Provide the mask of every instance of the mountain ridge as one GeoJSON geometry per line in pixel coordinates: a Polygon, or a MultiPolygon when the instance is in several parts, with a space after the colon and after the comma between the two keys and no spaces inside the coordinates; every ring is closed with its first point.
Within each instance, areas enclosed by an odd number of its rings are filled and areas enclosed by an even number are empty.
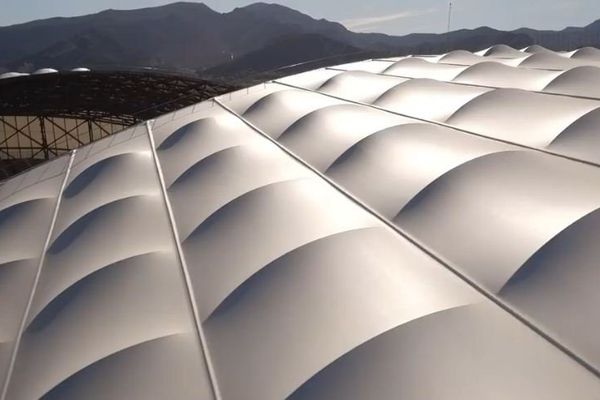
{"type": "Polygon", "coordinates": [[[455,49],[476,50],[502,43],[517,47],[538,44],[554,50],[568,50],[576,47],[600,45],[600,20],[583,27],[567,27],[560,31],[536,30],[524,27],[508,32],[486,27],[458,30],[442,34],[415,33],[403,36],[393,36],[377,33],[362,33],[352,32],[339,23],[315,18],[279,4],[256,3],[224,13],[216,12],[203,3],[179,2],[160,6],[129,10],[108,10],[77,17],[54,17],[0,28],[0,72],[11,70],[30,71],[44,66],[61,69],[81,66],[118,68],[122,66],[154,67],[201,73],[207,72],[214,76],[240,76],[265,72],[282,67],[285,62],[307,62],[309,57],[330,55],[335,58],[362,52],[376,56],[434,53],[440,53],[455,49]]]}

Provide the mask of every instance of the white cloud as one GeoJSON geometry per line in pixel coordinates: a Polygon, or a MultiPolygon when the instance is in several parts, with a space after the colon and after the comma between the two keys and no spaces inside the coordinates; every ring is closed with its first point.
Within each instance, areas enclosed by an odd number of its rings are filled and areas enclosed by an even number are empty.
{"type": "Polygon", "coordinates": [[[348,19],[340,22],[348,29],[357,31],[366,30],[377,26],[383,23],[429,14],[439,11],[435,8],[429,8],[431,9],[405,11],[399,13],[360,18],[348,19]]]}

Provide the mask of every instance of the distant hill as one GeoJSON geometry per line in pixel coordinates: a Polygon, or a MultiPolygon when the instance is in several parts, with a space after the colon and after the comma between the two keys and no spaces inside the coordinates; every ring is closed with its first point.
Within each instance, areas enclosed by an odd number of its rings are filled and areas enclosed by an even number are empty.
{"type": "Polygon", "coordinates": [[[246,54],[237,59],[213,68],[203,71],[203,74],[209,78],[218,79],[222,77],[239,80],[245,80],[249,77],[254,77],[258,80],[263,81],[278,75],[296,72],[296,66],[305,71],[304,65],[307,61],[311,61],[310,66],[315,69],[320,61],[324,61],[324,65],[331,65],[336,55],[344,55],[339,64],[355,54],[359,58],[365,58],[367,54],[364,50],[329,38],[324,35],[313,33],[284,36],[260,49],[246,54]],[[272,72],[274,76],[268,76],[267,72],[272,72]],[[283,65],[285,69],[281,70],[283,65]]]}
{"type": "Polygon", "coordinates": [[[281,41],[281,38],[314,34],[343,44],[340,51],[349,46],[370,46],[388,49],[393,39],[384,35],[362,35],[348,31],[340,24],[323,20],[317,20],[294,10],[278,5],[259,3],[221,14],[200,3],[174,3],[166,6],[124,11],[109,10],[91,15],[69,18],[54,18],[0,28],[0,66],[9,69],[20,69],[46,67],[64,68],[85,65],[91,66],[98,65],[157,66],[161,67],[203,69],[215,66],[281,41]],[[389,43],[377,44],[378,36],[389,43]]]}
{"type": "Polygon", "coordinates": [[[0,28],[0,72],[8,70],[31,70],[43,67],[66,68],[85,66],[101,68],[138,67],[155,67],[207,74],[218,77],[238,77],[275,70],[287,65],[331,57],[337,61],[359,57],[443,52],[454,49],[478,50],[501,42],[518,48],[536,43],[555,50],[565,50],[588,45],[600,47],[600,20],[584,28],[570,28],[560,31],[538,31],[525,28],[509,32],[484,27],[472,30],[460,30],[444,34],[415,34],[399,37],[380,34],[351,32],[340,24],[322,19],[318,20],[289,8],[273,4],[258,3],[236,9],[228,13],[218,13],[201,3],[178,2],[165,6],[124,11],[108,10],[92,15],[68,18],[53,18],[0,28]]]}

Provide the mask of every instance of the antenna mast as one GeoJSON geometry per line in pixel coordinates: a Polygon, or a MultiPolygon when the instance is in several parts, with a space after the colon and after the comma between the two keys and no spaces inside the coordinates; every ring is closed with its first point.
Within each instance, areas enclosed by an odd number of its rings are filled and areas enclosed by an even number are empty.
{"type": "Polygon", "coordinates": [[[449,32],[450,31],[451,23],[452,5],[452,2],[449,2],[448,16],[447,27],[447,32],[449,32]]]}

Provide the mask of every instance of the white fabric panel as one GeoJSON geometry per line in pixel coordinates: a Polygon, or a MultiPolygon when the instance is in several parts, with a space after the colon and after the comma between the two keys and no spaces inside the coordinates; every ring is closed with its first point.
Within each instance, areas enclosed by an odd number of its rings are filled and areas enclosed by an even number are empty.
{"type": "Polygon", "coordinates": [[[368,135],[388,127],[412,122],[412,120],[398,116],[382,113],[372,109],[351,104],[344,104],[322,108],[300,118],[281,135],[279,141],[289,149],[301,155],[303,159],[321,172],[327,170],[345,151],[368,135]]]}
{"type": "Polygon", "coordinates": [[[321,92],[326,93],[354,101],[361,102],[372,103],[385,92],[395,86],[406,81],[406,79],[389,76],[372,74],[367,72],[359,71],[348,71],[331,78],[317,89],[321,92]]]}
{"type": "Polygon", "coordinates": [[[467,103],[445,121],[450,125],[495,138],[534,147],[544,147],[550,145],[560,133],[579,118],[600,106],[600,102],[596,101],[557,96],[551,96],[512,89],[499,89],[487,93],[467,103]]]}
{"type": "Polygon", "coordinates": [[[503,44],[494,45],[486,49],[476,52],[475,54],[482,56],[501,58],[519,58],[525,55],[523,52],[503,44]]]}
{"type": "Polygon", "coordinates": [[[542,398],[552,400],[560,400],[574,396],[578,398],[593,399],[597,390],[595,378],[574,374],[558,362],[546,343],[538,343],[530,331],[513,331],[509,318],[486,306],[468,306],[426,316],[387,332],[347,354],[315,377],[294,394],[290,399],[405,399],[409,400],[434,399],[479,399],[491,400],[500,398],[521,399],[542,398]],[[506,353],[504,347],[497,344],[510,337],[508,345],[519,349],[517,353],[506,353]],[[538,362],[546,367],[541,371],[538,367],[538,362]],[[556,386],[556,382],[569,383],[556,386]]]}
{"type": "Polygon", "coordinates": [[[10,360],[19,331],[20,326],[33,285],[50,227],[60,190],[69,161],[69,157],[65,156],[30,170],[5,182],[0,188],[0,381],[4,382],[9,366],[10,360]]]}
{"type": "Polygon", "coordinates": [[[386,109],[413,117],[422,118],[443,122],[445,121],[466,103],[490,91],[490,89],[479,87],[455,85],[448,83],[425,79],[414,79],[401,84],[389,90],[376,100],[373,104],[386,109]]]}
{"type": "Polygon", "coordinates": [[[453,79],[453,82],[495,87],[498,88],[514,88],[533,91],[541,91],[555,78],[562,72],[556,71],[550,71],[512,67],[495,62],[483,62],[469,67],[453,79]]]}
{"type": "Polygon", "coordinates": [[[546,86],[543,91],[550,93],[554,93],[577,96],[600,98],[600,67],[592,66],[581,66],[565,71],[546,86]]]}
{"type": "MultiPolygon", "coordinates": [[[[585,397],[596,391],[598,381],[534,333],[480,296],[453,289],[451,275],[427,258],[412,258],[412,247],[366,216],[321,182],[317,184],[312,173],[299,177],[286,171],[297,162],[284,156],[278,168],[265,167],[279,150],[243,123],[207,125],[206,119],[230,118],[219,111],[198,113],[199,120],[171,133],[176,138],[183,132],[193,132],[200,147],[214,153],[197,153],[189,146],[158,148],[166,174],[185,158],[185,165],[194,165],[193,172],[186,172],[170,187],[177,223],[189,227],[182,230],[183,244],[223,398],[279,399],[317,384],[311,377],[353,354],[355,348],[367,347],[387,332],[406,330],[417,321],[443,315],[462,306],[481,303],[471,318],[492,318],[494,322],[471,322],[478,326],[503,326],[494,334],[510,336],[509,345],[484,350],[472,346],[487,330],[461,337],[464,353],[477,352],[478,358],[461,361],[463,377],[495,369],[501,372],[503,394],[513,398],[537,396],[580,392],[585,397]],[[537,360],[556,366],[540,375],[539,380],[522,377],[528,369],[544,367],[537,360]],[[557,390],[540,385],[544,376],[556,376],[557,390]],[[161,155],[177,150],[180,156],[169,161],[161,155]],[[430,282],[431,293],[416,282],[430,282]],[[506,357],[500,366],[495,364],[499,353],[506,357]],[[257,147],[266,152],[254,158],[257,147]],[[574,373],[574,379],[557,379],[574,373]],[[563,388],[576,381],[577,388],[563,388]],[[523,367],[510,368],[510,361],[523,367]],[[361,276],[366,265],[371,272],[361,276]],[[441,296],[439,305],[430,303],[441,296]],[[416,300],[425,293],[424,302],[416,300]]],[[[355,153],[367,155],[366,160],[382,161],[370,171],[363,169],[368,163],[358,158],[348,164],[358,168],[346,175],[348,181],[373,180],[373,188],[382,188],[372,199],[406,187],[405,203],[453,171],[496,154],[527,153],[516,148],[428,124],[409,124],[383,112],[356,105],[325,105],[307,113],[306,99],[319,94],[289,90],[287,95],[268,99],[273,110],[278,102],[285,107],[275,124],[261,113],[253,115],[253,123],[320,170],[338,156],[326,173],[347,188],[348,184],[332,173],[355,153]],[[386,121],[382,130],[372,130],[376,114],[386,121]],[[387,175],[379,165],[389,168],[389,186],[377,180],[387,175]],[[319,141],[325,149],[314,150],[313,141],[319,141]],[[415,176],[415,185],[411,190],[408,179],[415,176]],[[290,125],[282,134],[278,134],[281,125],[290,125]],[[298,92],[302,102],[291,102],[298,92]]],[[[460,380],[451,384],[450,366],[441,365],[431,393],[460,391],[464,398],[481,398],[484,386],[502,385],[496,380],[479,385],[460,380]]],[[[419,354],[406,351],[389,362],[405,360],[407,369],[414,363],[417,382],[426,374],[427,368],[419,369],[419,354]]],[[[395,342],[399,349],[411,339],[430,347],[437,339],[418,341],[426,335],[418,333],[395,342]]],[[[407,393],[388,381],[387,386],[369,394],[377,399],[377,393],[407,393]]],[[[330,392],[310,394],[309,398],[332,398],[330,392]]],[[[462,326],[466,317],[457,316],[456,327],[462,326]]],[[[385,377],[385,366],[373,372],[385,377]]],[[[443,343],[439,345],[447,351],[458,351],[443,343]]],[[[331,387],[342,388],[338,381],[332,379],[331,387]]],[[[390,215],[403,207],[400,200],[390,215]]],[[[375,387],[380,378],[369,377],[375,387]]],[[[249,93],[259,105],[264,101],[249,93]]],[[[371,356],[383,360],[375,350],[371,356]]],[[[352,190],[362,201],[363,194],[352,190]]]]}
{"type": "Polygon", "coordinates": [[[458,50],[443,55],[370,60],[307,72],[234,92],[158,118],[77,150],[67,173],[68,157],[48,162],[0,185],[0,379],[10,376],[6,399],[214,399],[216,390],[222,400],[335,399],[598,399],[600,364],[598,310],[600,206],[600,107],[598,90],[600,50],[586,48],[560,54],[534,45],[519,51],[500,44],[476,53],[458,50]]]}
{"type": "Polygon", "coordinates": [[[425,78],[446,81],[452,80],[468,67],[465,66],[451,65],[430,62],[426,60],[418,58],[406,58],[391,65],[382,72],[388,74],[408,77],[413,78],[425,78]]]}
{"type": "Polygon", "coordinates": [[[170,393],[172,398],[185,399],[197,398],[199,392],[205,398],[210,398],[210,389],[180,267],[178,263],[168,221],[167,214],[145,128],[139,126],[83,148],[75,157],[39,280],[28,316],[8,394],[9,399],[56,398],[101,398],[106,392],[117,398],[144,399],[159,392],[170,393]],[[131,375],[115,373],[119,370],[134,370],[143,380],[131,386],[131,375]],[[186,375],[168,379],[183,366],[190,371],[186,375]],[[178,351],[181,357],[163,357],[168,351],[178,351]]]}

